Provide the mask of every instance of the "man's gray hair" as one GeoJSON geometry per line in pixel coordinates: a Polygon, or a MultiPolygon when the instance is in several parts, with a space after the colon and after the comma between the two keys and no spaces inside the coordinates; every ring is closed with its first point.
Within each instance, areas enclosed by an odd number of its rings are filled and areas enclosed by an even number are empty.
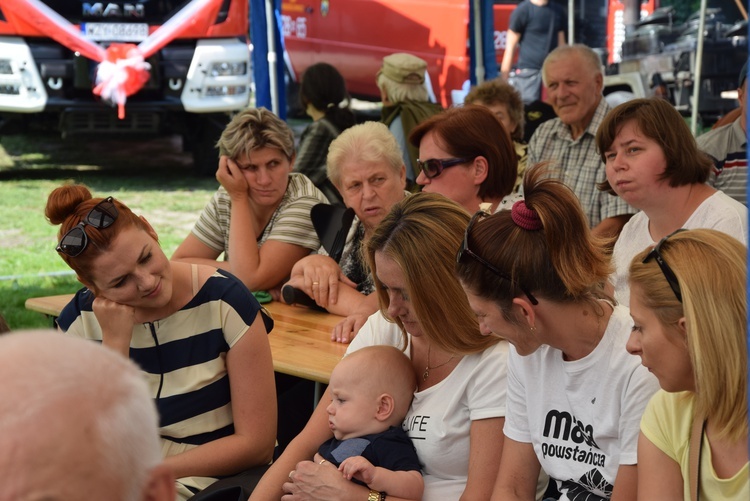
{"type": "MultiPolygon", "coordinates": [[[[62,424],[68,429],[86,430],[96,461],[92,469],[100,479],[107,479],[113,487],[120,486],[122,492],[112,492],[112,500],[139,501],[148,481],[150,471],[162,462],[158,429],[158,415],[142,372],[129,360],[114,351],[95,342],[72,337],[50,330],[32,331],[18,331],[0,337],[0,449],[28,446],[24,438],[44,433],[46,423],[62,424]]],[[[43,441],[46,447],[54,448],[54,435],[43,441]]],[[[66,478],[66,464],[60,464],[61,478],[66,478]]],[[[93,478],[80,483],[85,487],[93,478]]],[[[0,483],[6,481],[0,473],[0,483]]],[[[83,500],[87,493],[80,493],[83,500]]]]}
{"type": "Polygon", "coordinates": [[[547,85],[547,68],[548,64],[573,55],[577,55],[581,58],[585,65],[589,67],[594,75],[599,74],[603,75],[604,71],[600,55],[586,45],[578,43],[578,44],[558,46],[548,54],[543,63],[542,70],[542,76],[544,84],[547,85]]]}

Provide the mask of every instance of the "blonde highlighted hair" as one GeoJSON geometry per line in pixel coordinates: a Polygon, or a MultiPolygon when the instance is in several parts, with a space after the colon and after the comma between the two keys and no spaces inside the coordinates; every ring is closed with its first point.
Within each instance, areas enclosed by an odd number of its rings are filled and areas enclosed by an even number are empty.
{"type": "Polygon", "coordinates": [[[273,148],[279,150],[291,161],[295,155],[294,134],[287,124],[277,116],[265,108],[248,108],[237,115],[232,119],[223,132],[217,144],[220,154],[235,160],[243,156],[248,157],[253,150],[264,148],[273,148]]]}
{"type": "Polygon", "coordinates": [[[498,342],[499,338],[481,335],[476,317],[469,305],[468,300],[454,272],[455,257],[462,240],[464,231],[469,221],[469,214],[458,204],[441,195],[423,192],[407,197],[395,205],[366,242],[364,252],[373,277],[381,311],[386,318],[398,324],[404,334],[404,346],[406,346],[405,329],[399,319],[393,319],[388,316],[389,296],[378,277],[375,256],[376,251],[396,262],[402,271],[411,305],[426,337],[436,346],[445,351],[462,354],[469,354],[482,351],[498,342]]]}
{"type": "Polygon", "coordinates": [[[351,127],[345,130],[335,139],[330,144],[327,157],[327,173],[330,180],[337,188],[341,188],[341,168],[345,162],[356,161],[362,163],[385,163],[390,167],[394,174],[398,176],[404,166],[402,153],[397,141],[386,125],[379,122],[369,121],[351,127]]]}
{"type": "Polygon", "coordinates": [[[677,277],[683,300],[681,304],[654,259],[642,262],[651,250],[647,249],[636,255],[631,263],[629,274],[631,288],[635,286],[643,293],[639,296],[643,305],[653,311],[661,323],[668,328],[674,327],[684,316],[687,333],[687,346],[693,369],[695,389],[695,411],[708,417],[716,424],[721,436],[735,441],[745,438],[748,432],[747,400],[747,357],[746,246],[730,236],[713,229],[695,229],[676,233],[660,246],[660,254],[677,277]]]}

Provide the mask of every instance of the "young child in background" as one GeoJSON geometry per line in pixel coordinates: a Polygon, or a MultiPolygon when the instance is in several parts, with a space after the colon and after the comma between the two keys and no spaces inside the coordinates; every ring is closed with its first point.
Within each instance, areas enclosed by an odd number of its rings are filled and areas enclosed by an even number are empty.
{"type": "Polygon", "coordinates": [[[395,347],[382,345],[363,348],[351,354],[338,363],[331,375],[330,387],[333,398],[327,409],[329,416],[329,425],[335,436],[320,447],[315,459],[319,463],[329,462],[338,467],[345,477],[364,484],[374,491],[405,499],[421,499],[424,487],[419,461],[411,440],[401,426],[417,386],[415,373],[407,356],[395,347]]]}

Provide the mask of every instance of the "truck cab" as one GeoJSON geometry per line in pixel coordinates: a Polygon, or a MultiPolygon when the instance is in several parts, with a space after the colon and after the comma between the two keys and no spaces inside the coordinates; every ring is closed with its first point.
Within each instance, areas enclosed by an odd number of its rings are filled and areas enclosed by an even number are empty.
{"type": "MultiPolygon", "coordinates": [[[[141,90],[127,98],[125,118],[118,120],[117,111],[92,93],[97,63],[80,54],[55,33],[46,32],[14,10],[0,4],[0,117],[6,131],[15,125],[22,130],[31,122],[45,123],[60,130],[63,135],[102,134],[132,135],[181,134],[187,147],[192,145],[198,171],[215,172],[218,156],[212,146],[231,114],[248,106],[251,79],[248,34],[248,2],[239,0],[224,0],[212,18],[193,20],[187,30],[147,59],[151,69],[148,81],[141,90]]],[[[183,8],[184,1],[85,2],[64,0],[44,0],[44,4],[53,12],[46,17],[57,19],[56,25],[71,27],[105,48],[113,42],[140,43],[183,8]]]]}

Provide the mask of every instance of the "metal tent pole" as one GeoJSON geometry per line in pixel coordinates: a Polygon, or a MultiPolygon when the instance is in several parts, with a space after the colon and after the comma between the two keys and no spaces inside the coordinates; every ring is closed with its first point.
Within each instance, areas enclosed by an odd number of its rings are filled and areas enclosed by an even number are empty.
{"type": "Polygon", "coordinates": [[[570,45],[574,44],[574,32],[575,24],[574,20],[575,12],[575,4],[574,0],[568,0],[568,44],[570,45]]]}
{"type": "Polygon", "coordinates": [[[691,107],[691,131],[695,137],[697,134],[697,123],[699,104],[701,82],[703,51],[706,12],[707,6],[707,0],[701,0],[697,45],[695,59],[695,71],[693,77],[693,93],[691,107]]]}
{"type": "Polygon", "coordinates": [[[279,114],[279,102],[277,82],[277,74],[276,70],[277,58],[274,33],[276,24],[274,18],[274,5],[273,0],[266,0],[266,29],[268,49],[267,57],[271,100],[272,106],[272,112],[278,116],[279,114]]]}
{"type": "Polygon", "coordinates": [[[483,83],[485,79],[485,73],[483,41],[483,30],[481,0],[473,0],[473,21],[474,31],[473,35],[474,41],[474,50],[473,55],[475,59],[475,75],[477,85],[483,83]]]}

